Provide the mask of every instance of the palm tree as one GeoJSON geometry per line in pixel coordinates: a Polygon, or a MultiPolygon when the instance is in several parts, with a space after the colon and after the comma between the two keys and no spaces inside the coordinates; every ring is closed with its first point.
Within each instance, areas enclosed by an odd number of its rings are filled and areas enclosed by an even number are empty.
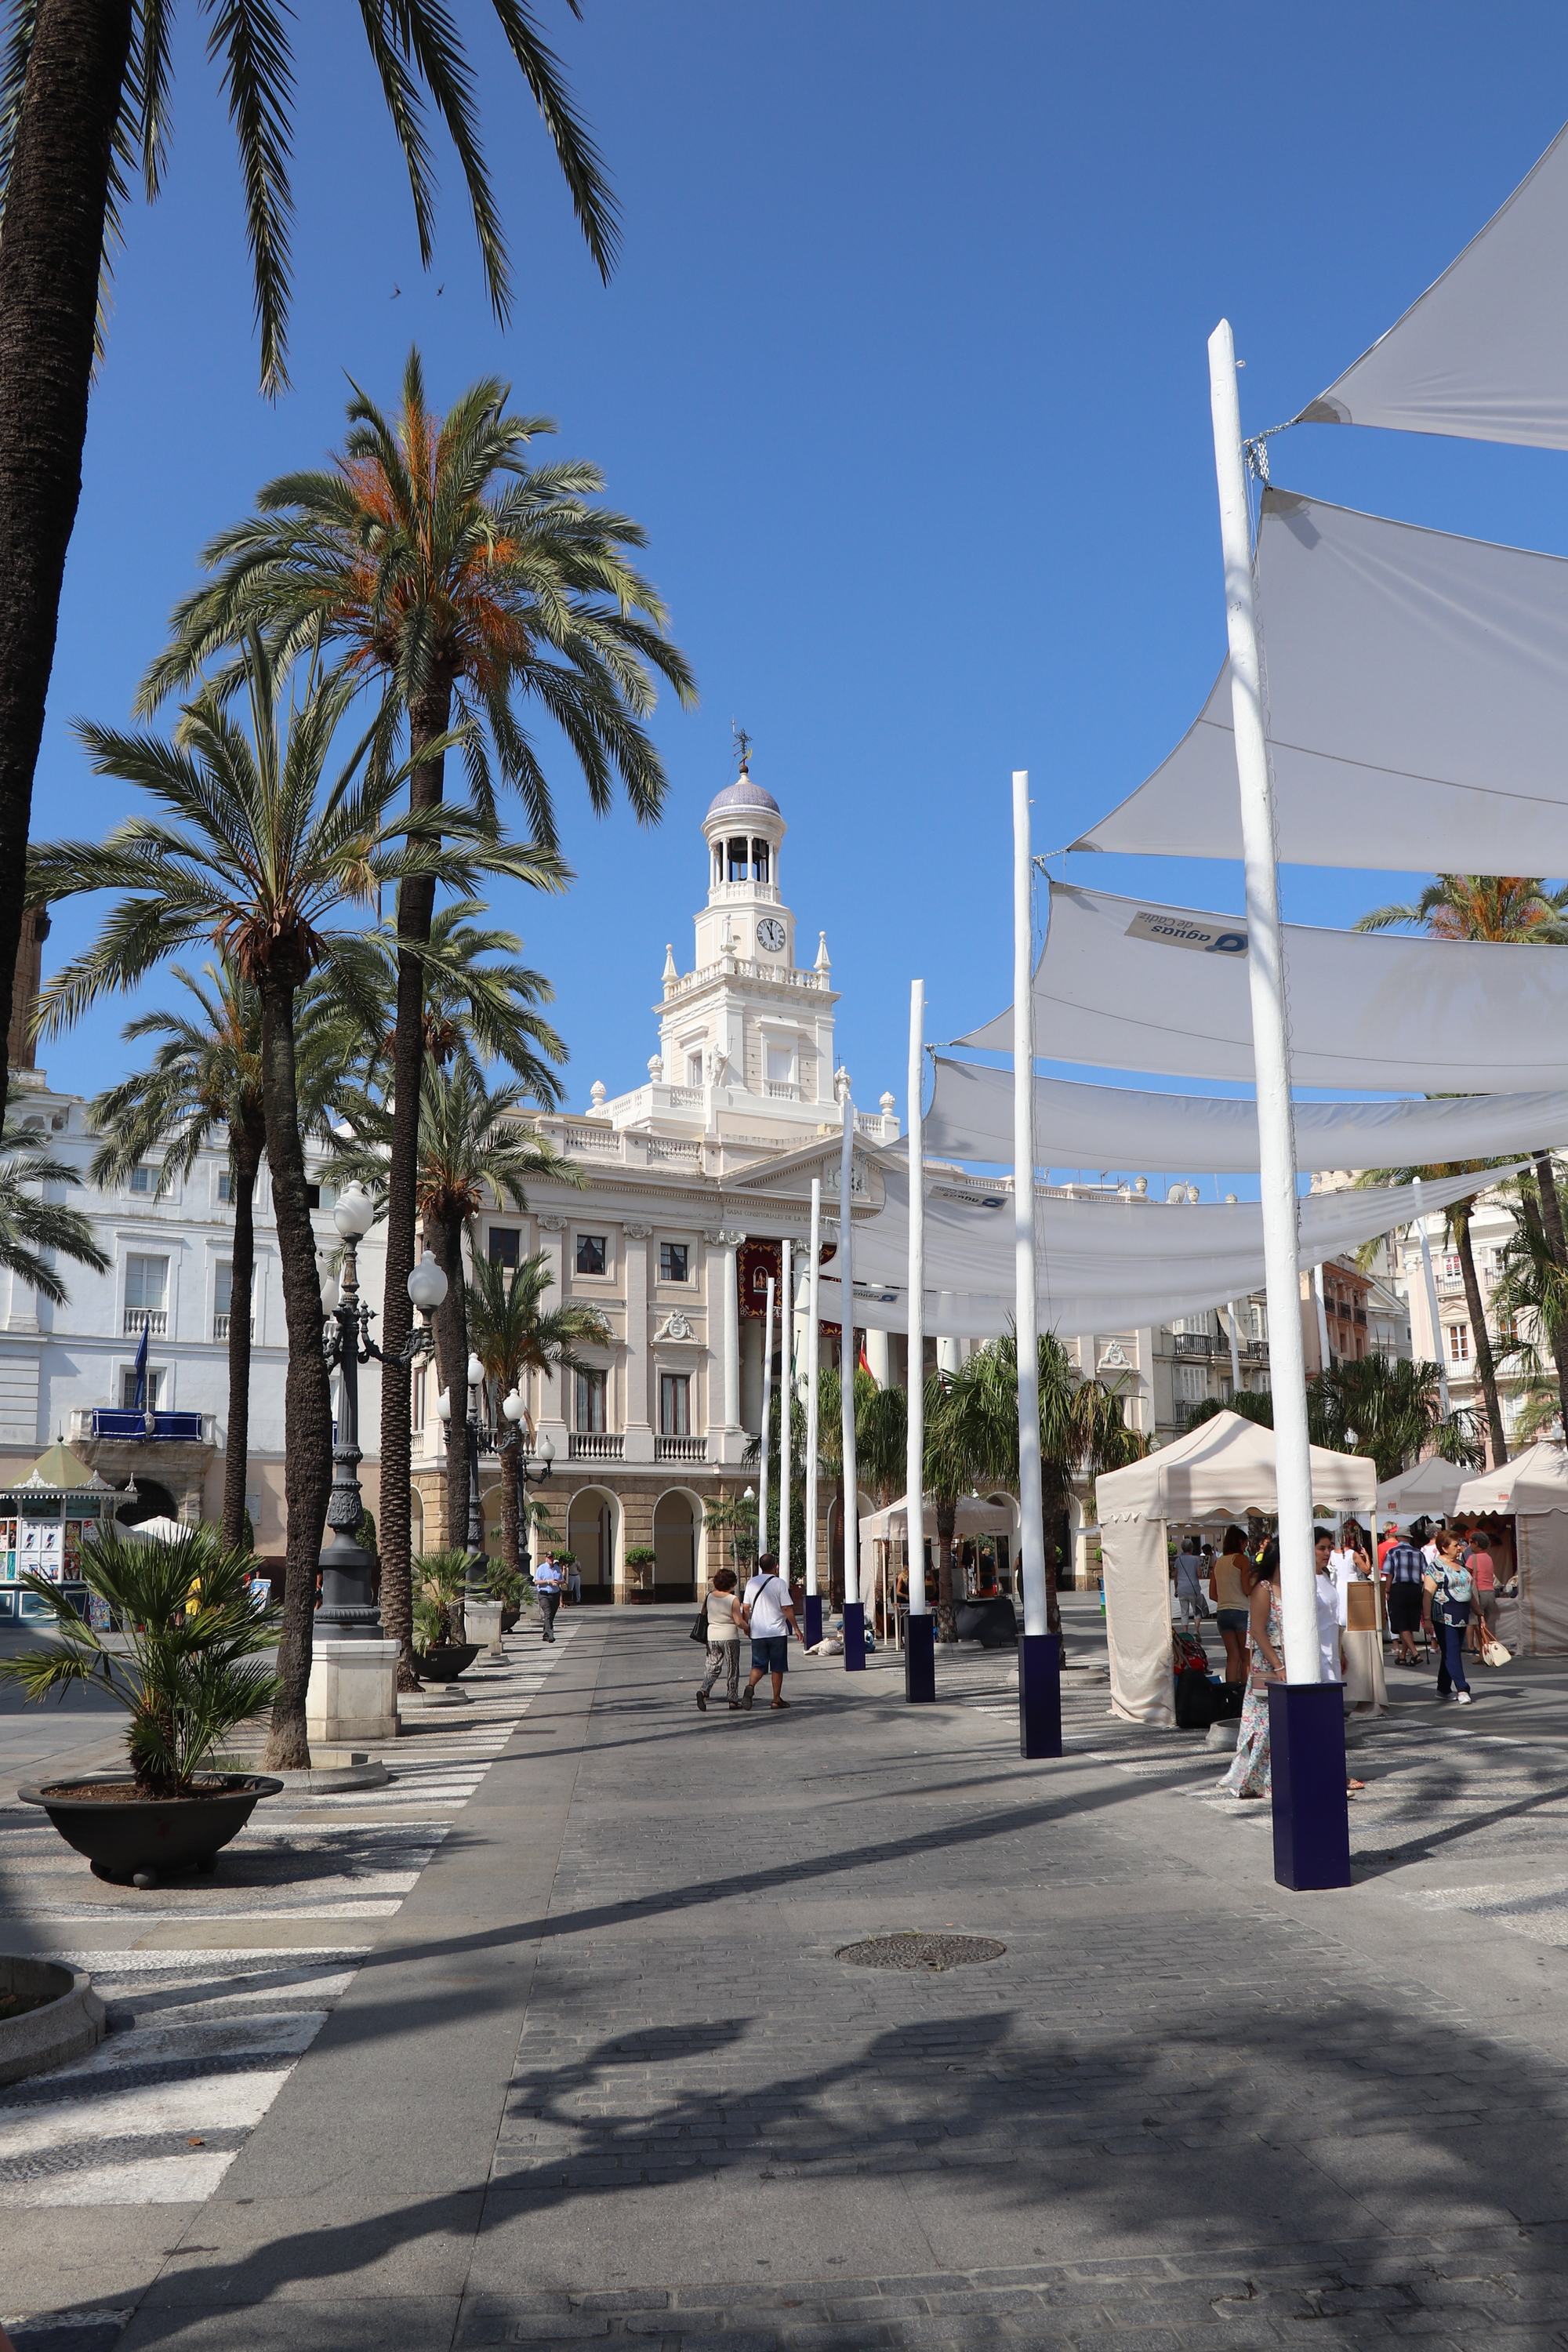
{"type": "MultiPolygon", "coordinates": [[[[228,1404],[221,1528],[226,1549],[240,1545],[245,1523],[255,1261],[255,1191],[267,1141],[262,1076],[262,1005],[259,991],[226,956],[204,965],[202,980],[177,963],[171,971],[195,1002],[191,1014],[156,1009],[134,1019],[121,1032],[126,1041],[159,1037],[151,1065],[95,1097],[88,1114],[101,1140],[89,1167],[90,1179],[100,1187],[117,1184],[156,1150],[163,1151],[155,1196],[192,1171],[201,1152],[220,1134],[227,1140],[233,1224],[227,1341],[228,1404]]],[[[322,1117],[342,1067],[341,1025],[334,1001],[309,982],[297,1006],[296,1061],[301,1115],[308,1129],[322,1117]]]]}
{"type": "MultiPolygon", "coordinates": [[[[616,773],[639,820],[657,820],[667,791],[664,766],[643,725],[662,675],[685,705],[696,699],[689,665],[667,635],[665,605],[627,557],[646,538],[632,520],[590,503],[604,486],[598,468],[580,461],[531,467],[525,452],[550,420],[507,413],[508,388],[492,377],[471,384],[443,418],[431,414],[418,351],[405,363],[400,413],[391,417],[356,389],[344,447],[331,470],[284,476],[260,492],[258,514],[214,540],[204,559],[216,576],[175,613],[172,647],[148,674],[142,701],[153,703],[226,649],[247,624],[258,624],[289,642],[309,637],[331,643],[384,691],[384,723],[405,719],[411,753],[411,806],[424,812],[443,802],[447,728],[460,721],[471,787],[488,806],[496,774],[520,793],[537,839],[555,843],[553,799],[541,760],[517,713],[530,702],[564,735],[599,814],[608,809],[616,773]]],[[[416,1136],[426,992],[418,950],[431,938],[433,893],[413,882],[397,896],[398,971],[388,1168],[384,1343],[395,1354],[410,1328],[405,1283],[414,1263],[416,1136]]],[[[394,1363],[382,1379],[383,1557],[400,1579],[408,1575],[410,1451],[408,1372],[394,1363]]]]}
{"type": "MultiPolygon", "coordinates": [[[[1371,1356],[1311,1377],[1307,1383],[1308,1428],[1310,1444],[1335,1452],[1363,1454],[1375,1460],[1380,1479],[1388,1480],[1420,1459],[1428,1446],[1443,1460],[1483,1467],[1485,1451],[1476,1416],[1464,1407],[1443,1418],[1438,1364],[1371,1356]]],[[[1228,1400],[1211,1398],[1194,1407],[1187,1423],[1191,1429],[1228,1410],[1267,1430],[1274,1427],[1272,1391],[1240,1391],[1228,1400]]]]}
{"type": "MultiPolygon", "coordinates": [[[[23,866],[67,553],[78,505],[106,257],[119,238],[130,177],[139,175],[150,201],[162,183],[168,135],[174,10],[167,0],[7,0],[0,24],[0,1013],[7,1024],[24,904],[23,866]]],[[[289,173],[295,79],[290,11],[274,0],[203,0],[209,38],[239,151],[265,393],[285,388],[292,208],[289,173]]],[[[409,177],[422,259],[431,257],[435,187],[426,98],[453,140],[471,207],[492,308],[502,320],[510,311],[509,258],[477,124],[474,74],[449,8],[432,0],[360,0],[363,32],[409,177]]],[[[526,0],[493,0],[501,33],[552,141],[591,256],[607,282],[618,244],[616,211],[599,157],[526,0]]],[[[7,1079],[0,1066],[0,1113],[7,1079]]]]}
{"type": "MultiPolygon", "coordinates": [[[[543,1301],[553,1282],[549,1252],[537,1253],[510,1271],[475,1252],[467,1293],[468,1336],[497,1402],[535,1372],[543,1380],[584,1368],[576,1348],[612,1345],[611,1328],[596,1308],[572,1301],[549,1308],[543,1301]]],[[[501,1448],[502,1551],[506,1565],[514,1574],[521,1571],[521,1557],[517,1459],[524,1444],[532,1442],[533,1418],[527,1413],[501,1448]]]]}
{"type": "Polygon", "coordinates": [[[1502,1249],[1500,1278],[1494,1286],[1492,1304],[1500,1336],[1499,1359],[1521,1371],[1530,1392],[1520,1423],[1539,1431],[1545,1414],[1555,1414],[1568,1428],[1568,1272],[1549,1237],[1544,1220],[1544,1199],[1538,1187],[1522,1176],[1515,1185],[1514,1234],[1502,1249]],[[1545,1386],[1540,1343],[1543,1339],[1552,1357],[1555,1373],[1554,1402],[1539,1393],[1545,1386]]]}
{"type": "Polygon", "coordinates": [[[93,945],[58,971],[39,1001],[39,1034],[62,1031],[104,994],[130,990],[173,955],[197,942],[215,945],[261,998],[261,1095],[289,1346],[285,1405],[288,1533],[284,1628],[268,1761],[282,1769],[303,1766],[309,1754],[305,1727],[316,1570],[331,1473],[331,1418],[316,1247],[307,1197],[297,1068],[296,998],[314,969],[331,976],[341,961],[353,987],[350,917],[369,904],[381,885],[417,873],[467,897],[488,871],[554,888],[561,881],[559,862],[545,853],[507,846],[477,816],[447,817],[444,843],[422,819],[392,811],[406,771],[366,768],[367,738],[331,775],[334,741],[356,691],[352,677],[308,675],[285,717],[279,691],[286,687],[258,639],[250,641],[247,732],[211,691],[186,705],[174,741],[82,725],[79,730],[95,770],[148,792],[163,814],[127,818],[102,845],[67,841],[37,847],[32,861],[39,900],[104,890],[122,892],[93,945]]]}
{"type": "Polygon", "coordinates": [[[81,1180],[75,1170],[52,1159],[37,1130],[8,1122],[0,1139],[0,1263],[56,1306],[66,1305],[68,1292],[50,1259],[63,1257],[100,1273],[107,1270],[111,1262],[95,1242],[91,1225],[85,1213],[47,1198],[49,1187],[78,1187],[81,1180]]]}

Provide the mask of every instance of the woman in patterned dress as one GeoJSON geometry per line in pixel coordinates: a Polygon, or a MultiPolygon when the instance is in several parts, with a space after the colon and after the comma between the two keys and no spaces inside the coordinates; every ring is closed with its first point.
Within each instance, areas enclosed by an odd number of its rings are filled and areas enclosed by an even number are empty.
{"type": "Polygon", "coordinates": [[[1221,1786],[1227,1794],[1258,1800],[1270,1795],[1271,1780],[1268,1684],[1284,1679],[1283,1634],[1279,1598],[1279,1550],[1278,1540],[1271,1540],[1262,1554],[1249,1603],[1252,1665],[1244,1703],[1235,1759],[1221,1786]]]}

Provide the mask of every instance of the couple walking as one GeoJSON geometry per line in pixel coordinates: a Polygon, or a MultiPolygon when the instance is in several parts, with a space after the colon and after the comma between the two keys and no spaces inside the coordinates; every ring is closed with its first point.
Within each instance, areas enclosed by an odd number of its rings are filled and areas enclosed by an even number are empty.
{"type": "Polygon", "coordinates": [[[707,1673],[695,1698],[699,1710],[706,1712],[709,1696],[721,1673],[725,1676],[730,1710],[751,1709],[756,1686],[765,1673],[772,1677],[773,1709],[787,1710],[790,1705],[781,1695],[790,1634],[801,1640],[788,1587],[777,1574],[777,1558],[763,1554],[741,1599],[736,1599],[736,1578],[732,1570],[721,1569],[714,1578],[707,1602],[707,1673]],[[740,1649],[742,1634],[751,1641],[751,1673],[743,1695],[739,1692],[740,1649]]]}

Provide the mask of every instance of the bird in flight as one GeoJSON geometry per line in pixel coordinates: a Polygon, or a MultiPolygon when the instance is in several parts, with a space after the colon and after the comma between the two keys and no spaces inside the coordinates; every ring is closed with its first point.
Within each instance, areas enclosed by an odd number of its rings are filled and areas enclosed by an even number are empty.
{"type": "Polygon", "coordinates": [[[395,299],[399,298],[401,294],[401,289],[400,286],[395,286],[392,295],[389,299],[395,299]]]}

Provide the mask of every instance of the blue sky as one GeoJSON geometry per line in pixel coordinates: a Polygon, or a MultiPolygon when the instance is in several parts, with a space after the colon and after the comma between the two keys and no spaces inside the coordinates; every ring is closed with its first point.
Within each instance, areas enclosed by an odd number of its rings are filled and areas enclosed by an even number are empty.
{"type": "MultiPolygon", "coordinates": [[[[1222,311],[1235,321],[1248,429],[1289,417],[1394,320],[1524,175],[1568,112],[1568,17],[1550,6],[1396,5],[1333,12],[1227,5],[942,7],[915,0],[760,7],[586,0],[584,25],[544,0],[543,14],[612,169],[626,217],[624,264],[605,291],[577,237],[552,158],[480,2],[465,0],[518,284],[510,328],[490,320],[449,153],[434,270],[420,272],[405,186],[348,0],[300,12],[293,391],[261,401],[233,153],[194,11],[185,11],[168,191],[154,211],[132,210],[89,446],[35,807],[35,834],[100,832],[124,812],[123,792],[89,777],[68,730],[73,713],[119,722],[204,543],[275,472],[320,461],[340,435],[346,373],[390,404],[410,340],[420,341],[437,404],[484,372],[510,377],[519,404],[559,418],[558,450],[598,460],[614,502],[637,517],[704,697],[695,716],[663,702],[655,724],[672,782],[662,827],[593,819],[560,747],[550,747],[573,893],[496,907],[554,979],[573,1105],[644,1076],[666,940],[686,969],[707,872],[698,823],[731,771],[731,719],[755,737],[754,769],[790,822],[782,872],[807,960],[825,928],[842,1002],[838,1037],[860,1100],[904,1091],[909,975],[925,975],[931,1038],[954,1037],[1007,1001],[1009,771],[1030,768],[1039,846],[1066,841],[1136,784],[1191,723],[1224,651],[1205,341],[1222,311]]],[[[1568,473],[1559,454],[1311,426],[1272,445],[1276,482],[1423,523],[1568,553],[1568,473]]],[[[1237,876],[1199,862],[1076,857],[1073,879],[1199,906],[1238,905],[1237,876]]],[[[1400,877],[1294,868],[1284,876],[1288,915],[1336,925],[1406,887],[1400,877]]],[[[109,1006],[47,1052],[55,1082],[90,1091],[121,1074],[122,1007],[109,1006]]],[[[87,905],[58,911],[50,965],[88,936],[87,905]]]]}

